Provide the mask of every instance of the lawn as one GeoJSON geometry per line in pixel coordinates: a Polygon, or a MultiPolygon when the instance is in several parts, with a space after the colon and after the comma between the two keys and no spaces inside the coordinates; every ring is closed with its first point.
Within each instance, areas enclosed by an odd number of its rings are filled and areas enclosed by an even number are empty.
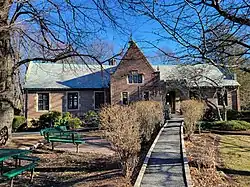
{"type": "Polygon", "coordinates": [[[223,171],[237,181],[240,185],[240,186],[245,187],[250,186],[250,136],[240,135],[221,135],[220,138],[219,151],[221,160],[225,169],[223,169],[223,171]]]}

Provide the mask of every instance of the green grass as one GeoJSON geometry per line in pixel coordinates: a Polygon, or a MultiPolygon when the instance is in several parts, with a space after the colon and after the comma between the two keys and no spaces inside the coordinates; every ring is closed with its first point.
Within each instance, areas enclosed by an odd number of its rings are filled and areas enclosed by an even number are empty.
{"type": "Polygon", "coordinates": [[[241,185],[239,186],[245,187],[250,186],[250,136],[229,135],[224,135],[219,137],[221,138],[219,148],[220,152],[220,156],[225,167],[233,172],[239,174],[233,174],[232,177],[241,185]]]}

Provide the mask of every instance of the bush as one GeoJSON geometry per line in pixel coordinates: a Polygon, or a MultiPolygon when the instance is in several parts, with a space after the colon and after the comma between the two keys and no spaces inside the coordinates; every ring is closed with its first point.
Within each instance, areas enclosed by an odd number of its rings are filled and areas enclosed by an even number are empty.
{"type": "Polygon", "coordinates": [[[156,129],[158,129],[163,122],[164,118],[162,106],[160,102],[152,101],[140,101],[135,103],[131,106],[137,113],[137,119],[140,125],[140,135],[143,142],[146,143],[151,139],[152,135],[156,129]]]}
{"type": "Polygon", "coordinates": [[[12,128],[13,132],[15,132],[25,128],[26,126],[27,128],[26,118],[23,116],[15,116],[12,123],[12,128]]]}
{"type": "Polygon", "coordinates": [[[57,123],[61,118],[61,113],[57,111],[52,111],[41,115],[39,118],[39,126],[42,128],[48,127],[53,123],[57,123]]]}
{"type": "Polygon", "coordinates": [[[250,111],[240,111],[232,110],[228,110],[227,114],[228,118],[228,120],[237,120],[246,119],[250,119],[250,111]]]}
{"type": "Polygon", "coordinates": [[[196,100],[186,100],[181,102],[181,109],[183,113],[185,125],[184,127],[185,131],[186,134],[189,139],[196,129],[196,123],[203,117],[204,111],[205,106],[203,102],[196,100]]]}
{"type": "Polygon", "coordinates": [[[218,115],[216,110],[212,108],[207,108],[205,111],[204,116],[203,114],[203,119],[201,120],[206,121],[214,121],[218,120],[218,115]]]}
{"type": "Polygon", "coordinates": [[[106,106],[101,109],[100,116],[101,128],[105,130],[105,135],[106,139],[110,141],[119,157],[121,163],[123,174],[128,180],[131,176],[134,168],[136,166],[138,157],[137,156],[139,152],[141,147],[140,136],[140,125],[137,119],[137,111],[130,109],[132,107],[116,105],[111,106],[106,106]]]}
{"type": "Polygon", "coordinates": [[[233,121],[218,121],[210,123],[203,123],[202,126],[203,129],[213,130],[217,130],[232,131],[246,130],[250,130],[250,123],[249,123],[245,121],[235,120],[231,120],[233,121]]]}
{"type": "Polygon", "coordinates": [[[82,122],[79,118],[75,117],[77,118],[72,118],[68,119],[68,125],[70,129],[74,129],[82,127],[81,126],[82,122]]]}
{"type": "Polygon", "coordinates": [[[88,111],[84,116],[84,125],[85,125],[89,127],[98,127],[100,123],[100,119],[98,113],[94,111],[88,111]]]}

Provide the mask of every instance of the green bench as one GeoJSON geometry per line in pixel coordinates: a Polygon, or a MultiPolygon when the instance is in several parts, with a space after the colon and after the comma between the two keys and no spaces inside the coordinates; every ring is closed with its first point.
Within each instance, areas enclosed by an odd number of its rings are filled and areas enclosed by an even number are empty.
{"type": "Polygon", "coordinates": [[[31,177],[30,182],[32,182],[33,178],[34,169],[37,165],[37,163],[33,162],[27,165],[18,167],[9,171],[5,173],[4,172],[2,176],[7,178],[11,180],[10,183],[10,187],[13,187],[13,181],[14,177],[26,171],[29,171],[30,169],[31,173],[31,177]]]}
{"type": "Polygon", "coordinates": [[[40,161],[40,158],[38,157],[23,155],[17,155],[19,156],[15,156],[12,158],[16,159],[16,166],[17,168],[17,160],[19,160],[19,164],[18,165],[21,166],[21,161],[23,160],[30,161],[34,163],[40,161]]]}
{"type": "Polygon", "coordinates": [[[76,151],[78,154],[79,150],[79,144],[85,143],[82,139],[80,135],[76,132],[64,130],[53,128],[48,128],[46,129],[42,129],[44,130],[40,132],[44,137],[47,142],[52,144],[52,150],[54,150],[54,142],[65,143],[74,143],[72,144],[76,145],[76,151]]]}

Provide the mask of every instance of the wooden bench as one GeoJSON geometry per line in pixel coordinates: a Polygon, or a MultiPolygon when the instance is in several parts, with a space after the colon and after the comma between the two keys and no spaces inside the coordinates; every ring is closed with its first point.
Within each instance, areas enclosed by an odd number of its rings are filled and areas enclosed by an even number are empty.
{"type": "Polygon", "coordinates": [[[26,171],[31,171],[31,177],[30,182],[32,182],[33,178],[34,169],[37,165],[37,163],[33,162],[27,165],[18,167],[9,171],[5,173],[4,172],[2,176],[12,180],[10,182],[10,187],[13,187],[13,181],[14,177],[26,171]]]}

